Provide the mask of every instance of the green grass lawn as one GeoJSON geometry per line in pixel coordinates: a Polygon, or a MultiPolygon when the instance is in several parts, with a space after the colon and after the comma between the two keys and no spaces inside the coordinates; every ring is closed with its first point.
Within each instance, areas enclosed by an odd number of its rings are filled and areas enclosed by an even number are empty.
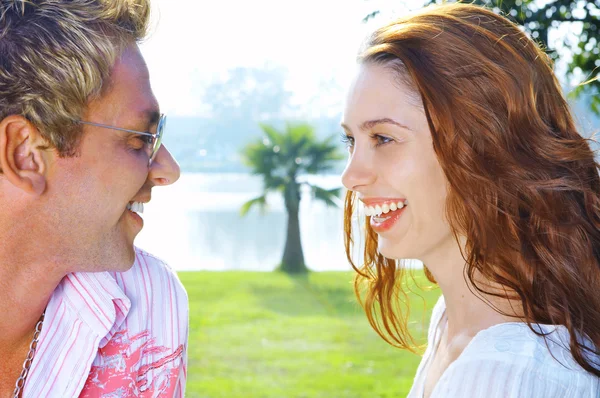
{"type": "MultiPolygon", "coordinates": [[[[225,397],[286,397],[334,398],[349,397],[404,397],[409,391],[420,356],[394,348],[383,341],[372,329],[354,297],[351,272],[325,272],[293,277],[281,273],[235,272],[180,272],[180,277],[188,292],[190,303],[190,324],[187,397],[225,397]]],[[[411,328],[419,342],[425,343],[425,334],[431,309],[439,294],[439,290],[425,291],[415,289],[427,302],[426,310],[421,299],[413,293],[411,328]]],[[[429,284],[423,277],[418,277],[419,284],[429,284]]]]}

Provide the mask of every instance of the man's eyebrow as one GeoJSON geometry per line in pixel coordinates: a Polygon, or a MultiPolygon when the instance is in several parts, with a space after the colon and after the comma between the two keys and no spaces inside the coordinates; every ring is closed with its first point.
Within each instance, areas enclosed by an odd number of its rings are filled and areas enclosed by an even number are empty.
{"type": "Polygon", "coordinates": [[[144,117],[146,121],[147,119],[148,125],[152,125],[157,124],[160,118],[160,112],[158,109],[152,108],[153,109],[149,109],[142,112],[144,116],[144,117]]]}

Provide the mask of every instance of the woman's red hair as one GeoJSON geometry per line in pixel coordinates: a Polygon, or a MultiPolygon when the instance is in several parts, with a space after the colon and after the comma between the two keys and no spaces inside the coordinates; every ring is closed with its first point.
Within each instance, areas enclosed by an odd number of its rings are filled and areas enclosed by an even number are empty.
{"type": "MultiPolygon", "coordinates": [[[[600,181],[597,164],[587,140],[578,133],[548,56],[512,22],[481,7],[461,3],[429,8],[376,30],[359,57],[359,62],[388,65],[411,84],[421,96],[435,151],[449,184],[446,214],[455,237],[466,237],[466,245],[463,255],[466,261],[465,275],[479,292],[521,301],[523,308],[523,320],[528,323],[564,325],[570,333],[570,350],[575,360],[588,371],[600,377],[600,365],[597,361],[600,344],[600,181]],[[500,293],[475,280],[477,273],[493,284],[505,286],[505,293],[500,293]],[[594,345],[584,344],[584,336],[594,345]]],[[[366,221],[366,238],[363,265],[358,267],[351,258],[354,244],[352,230],[355,196],[349,191],[345,203],[345,243],[348,259],[357,272],[354,289],[375,330],[390,344],[411,349],[414,344],[407,327],[408,306],[401,283],[404,270],[396,260],[387,259],[377,252],[377,236],[366,221]]]]}

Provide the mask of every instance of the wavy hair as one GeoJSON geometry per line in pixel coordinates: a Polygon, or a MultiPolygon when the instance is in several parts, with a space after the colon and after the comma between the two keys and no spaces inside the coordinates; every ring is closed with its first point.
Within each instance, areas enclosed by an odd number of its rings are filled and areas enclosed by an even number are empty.
{"type": "MultiPolygon", "coordinates": [[[[505,18],[481,7],[461,3],[425,8],[419,13],[395,21],[375,31],[358,57],[359,62],[389,66],[403,79],[410,81],[415,91],[420,94],[432,137],[433,146],[449,185],[446,207],[446,215],[455,238],[467,238],[463,256],[466,262],[465,275],[477,292],[522,302],[523,320],[539,336],[532,323],[564,325],[570,333],[570,350],[574,359],[587,371],[600,376],[600,365],[594,358],[600,345],[600,182],[598,167],[588,141],[578,133],[548,56],[515,25],[505,18]],[[492,283],[504,287],[503,292],[491,288],[492,283]]],[[[355,290],[373,328],[390,344],[413,350],[413,340],[408,331],[406,293],[401,283],[405,270],[397,260],[387,259],[377,252],[377,237],[366,219],[366,239],[362,266],[353,261],[353,217],[356,198],[349,191],[345,201],[345,246],[348,259],[356,271],[355,290]]],[[[435,282],[432,275],[426,270],[429,281],[435,282]]]]}
{"type": "Polygon", "coordinates": [[[113,65],[126,46],[145,37],[149,21],[150,5],[149,0],[0,0],[0,120],[14,114],[23,116],[36,126],[45,140],[63,156],[75,155],[81,133],[81,129],[77,123],[89,101],[97,97],[110,86],[110,76],[113,65]]]}

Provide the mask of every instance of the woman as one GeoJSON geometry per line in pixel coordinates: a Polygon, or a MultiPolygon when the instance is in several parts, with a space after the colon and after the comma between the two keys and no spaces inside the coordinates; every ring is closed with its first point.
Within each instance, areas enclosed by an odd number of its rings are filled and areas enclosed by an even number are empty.
{"type": "Polygon", "coordinates": [[[432,313],[428,346],[418,370],[409,397],[600,397],[600,217],[600,179],[592,150],[578,133],[547,56],[519,28],[506,19],[480,7],[456,4],[430,8],[375,31],[359,57],[359,70],[348,97],[342,125],[350,155],[342,180],[349,191],[345,202],[346,253],[357,273],[355,289],[372,325],[387,342],[404,349],[414,346],[407,328],[407,304],[401,301],[403,269],[400,259],[422,259],[428,278],[439,285],[443,294],[432,313]],[[354,239],[352,218],[356,211],[366,217],[366,240],[362,267],[352,261],[354,239]]]}

